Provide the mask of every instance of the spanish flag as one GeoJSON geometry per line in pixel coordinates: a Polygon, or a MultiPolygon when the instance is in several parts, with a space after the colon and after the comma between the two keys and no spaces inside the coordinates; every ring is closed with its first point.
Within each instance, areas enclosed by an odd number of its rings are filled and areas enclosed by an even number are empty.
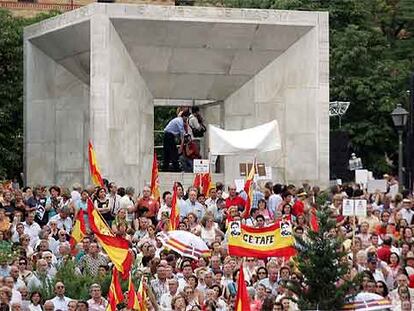
{"type": "Polygon", "coordinates": [[[244,214],[243,214],[246,219],[250,217],[250,213],[252,205],[253,197],[253,189],[252,185],[254,181],[255,169],[256,164],[255,161],[254,161],[251,169],[247,178],[244,186],[244,190],[247,195],[247,199],[246,201],[244,214]]]}
{"type": "Polygon", "coordinates": [[[174,183],[173,193],[171,210],[170,219],[170,230],[175,230],[178,228],[180,215],[179,205],[177,193],[177,185],[178,184],[174,183]]]}
{"type": "Polygon", "coordinates": [[[230,256],[236,256],[243,257],[247,256],[259,258],[278,257],[290,257],[296,254],[296,251],[294,245],[295,241],[292,232],[291,224],[287,221],[277,222],[271,226],[260,228],[251,227],[246,225],[240,224],[240,222],[234,221],[229,224],[227,233],[228,237],[228,251],[230,256]]]}
{"type": "Polygon", "coordinates": [[[108,234],[109,229],[105,223],[102,223],[103,219],[100,219],[100,214],[94,207],[92,201],[88,198],[88,214],[90,223],[90,227],[96,238],[111,260],[118,271],[122,273],[122,278],[125,279],[127,278],[131,269],[133,259],[132,254],[129,249],[129,244],[127,240],[121,237],[117,237],[112,234],[108,234]],[[101,225],[97,225],[98,222],[101,225]]]}
{"type": "Polygon", "coordinates": [[[111,283],[109,288],[108,297],[108,304],[106,310],[107,311],[115,311],[117,310],[116,305],[123,301],[123,294],[121,286],[119,282],[118,274],[118,270],[114,267],[113,267],[111,283]]]}
{"type": "Polygon", "coordinates": [[[154,200],[155,200],[159,201],[160,199],[159,178],[158,173],[158,169],[157,156],[155,152],[154,153],[154,154],[152,166],[151,185],[150,186],[151,194],[154,200]]]}
{"type": "Polygon", "coordinates": [[[250,301],[245,281],[244,276],[243,268],[243,264],[241,264],[239,271],[238,283],[237,283],[236,306],[235,311],[249,311],[251,310],[250,305],[250,301]]]}
{"type": "Polygon", "coordinates": [[[142,276],[139,287],[137,293],[138,299],[140,303],[141,308],[140,311],[147,311],[148,309],[146,303],[147,296],[146,293],[146,289],[144,283],[144,276],[142,276]]]}
{"type": "Polygon", "coordinates": [[[312,231],[317,232],[319,231],[319,225],[318,221],[317,212],[316,208],[312,208],[310,211],[310,227],[312,231]]]}
{"type": "Polygon", "coordinates": [[[86,228],[84,218],[84,213],[82,209],[80,209],[76,217],[75,223],[73,227],[70,240],[71,252],[72,255],[76,255],[77,251],[76,249],[76,245],[86,236],[86,228]]]}
{"type": "Polygon", "coordinates": [[[196,173],[194,177],[193,186],[195,188],[199,189],[199,192],[205,195],[206,196],[208,196],[210,190],[213,186],[211,179],[211,174],[209,173],[196,173]]]}
{"type": "Polygon", "coordinates": [[[135,291],[134,285],[132,281],[131,275],[130,274],[129,279],[128,294],[128,298],[127,309],[132,310],[141,310],[141,305],[138,298],[137,294],[135,291]]]}
{"type": "Polygon", "coordinates": [[[91,228],[92,232],[98,232],[105,235],[111,236],[115,236],[109,226],[103,218],[100,212],[96,209],[95,208],[91,200],[89,198],[87,204],[87,210],[90,228],[91,228]]]}
{"type": "Polygon", "coordinates": [[[103,179],[102,179],[96,160],[96,155],[92,144],[90,140],[89,142],[88,152],[89,158],[89,165],[91,177],[93,184],[96,186],[104,187],[103,179]]]}

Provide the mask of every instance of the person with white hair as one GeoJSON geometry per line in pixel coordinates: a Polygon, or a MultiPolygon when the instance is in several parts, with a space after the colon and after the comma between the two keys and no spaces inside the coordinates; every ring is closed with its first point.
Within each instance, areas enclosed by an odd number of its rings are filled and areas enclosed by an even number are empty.
{"type": "Polygon", "coordinates": [[[51,300],[56,310],[68,311],[68,305],[71,300],[72,302],[72,299],[64,295],[65,293],[65,285],[61,282],[57,282],[55,285],[55,292],[56,296],[52,299],[51,300]]]}
{"type": "Polygon", "coordinates": [[[91,300],[90,298],[87,302],[89,307],[88,310],[91,311],[105,311],[108,304],[108,301],[104,298],[102,296],[102,292],[101,287],[99,284],[95,283],[91,285],[89,290],[90,292],[91,300]]]}

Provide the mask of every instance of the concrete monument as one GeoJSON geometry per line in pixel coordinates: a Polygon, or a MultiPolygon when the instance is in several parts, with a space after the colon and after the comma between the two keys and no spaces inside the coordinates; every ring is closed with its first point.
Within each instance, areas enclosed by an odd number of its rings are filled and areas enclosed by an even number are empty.
{"type": "MultiPolygon", "coordinates": [[[[329,178],[329,61],[328,12],[314,12],[136,5],[95,3],[27,27],[24,32],[25,112],[24,158],[26,182],[30,184],[60,184],[69,185],[75,182],[90,183],[87,154],[87,141],[92,139],[103,176],[120,184],[140,187],[149,180],[154,143],[153,139],[154,105],[174,103],[194,99],[208,103],[201,108],[207,123],[216,124],[226,129],[244,129],[275,119],[279,122],[282,150],[257,155],[258,161],[272,168],[273,180],[292,183],[306,181],[327,186],[329,178]]],[[[229,183],[239,176],[239,163],[253,160],[243,156],[224,157],[223,166],[225,183],[229,183]]]]}

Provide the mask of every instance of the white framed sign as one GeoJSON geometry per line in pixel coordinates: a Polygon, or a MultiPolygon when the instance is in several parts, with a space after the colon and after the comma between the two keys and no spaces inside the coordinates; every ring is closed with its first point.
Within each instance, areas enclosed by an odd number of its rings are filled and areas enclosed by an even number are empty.
{"type": "Polygon", "coordinates": [[[193,173],[209,173],[210,167],[210,163],[208,159],[194,159],[193,162],[193,173]]]}
{"type": "Polygon", "coordinates": [[[345,216],[353,216],[354,214],[354,200],[349,199],[345,199],[343,200],[342,209],[342,215],[345,216]]]}
{"type": "Polygon", "coordinates": [[[367,215],[367,201],[362,199],[356,199],[358,200],[354,200],[354,206],[355,216],[364,217],[368,216],[367,215]]]}

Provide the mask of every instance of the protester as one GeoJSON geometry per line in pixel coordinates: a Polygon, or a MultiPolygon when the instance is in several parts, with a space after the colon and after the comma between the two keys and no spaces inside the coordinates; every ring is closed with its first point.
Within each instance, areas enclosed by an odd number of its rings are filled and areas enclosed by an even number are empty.
{"type": "MultiPolygon", "coordinates": [[[[125,239],[134,259],[134,272],[143,277],[134,277],[137,286],[142,283],[147,295],[145,302],[149,310],[234,310],[237,290],[238,269],[242,265],[252,310],[296,310],[297,306],[288,299],[293,296],[288,287],[289,282],[303,282],[303,277],[289,259],[277,258],[258,259],[251,253],[244,259],[228,256],[229,231],[235,236],[241,234],[239,221],[255,230],[264,230],[279,221],[283,234],[306,238],[311,227],[311,214],[319,208],[314,201],[320,190],[309,185],[255,184],[254,196],[257,200],[246,215],[247,194],[238,192],[235,184],[228,185],[229,194],[223,192],[224,184],[218,183],[205,193],[191,186],[185,194],[182,185],[178,183],[176,188],[177,198],[173,199],[173,190],[164,192],[160,200],[153,198],[149,187],[143,186],[142,195],[136,196],[133,187],[120,187],[109,181],[106,187],[76,187],[73,198],[64,188],[36,186],[32,195],[31,188],[5,190],[0,208],[0,243],[13,246],[18,252],[11,261],[0,257],[0,273],[1,279],[0,300],[11,308],[34,311],[49,310],[105,311],[109,303],[105,296],[108,284],[105,280],[113,264],[107,253],[89,227],[88,200],[92,200],[95,209],[100,212],[104,221],[113,235],[125,239]],[[162,244],[162,234],[168,234],[171,222],[174,200],[180,220],[178,227],[200,237],[210,248],[210,257],[188,256],[175,252],[162,244]],[[74,264],[79,275],[90,275],[93,280],[88,285],[90,296],[86,299],[70,292],[69,298],[65,296],[65,284],[72,281],[59,279],[59,270],[70,262],[74,264]],[[87,229],[86,234],[74,249],[70,247],[76,216],[82,210],[87,229]],[[56,296],[42,297],[39,290],[48,284],[56,296]]],[[[374,293],[391,300],[396,310],[405,308],[414,301],[414,240],[411,222],[413,217],[413,201],[410,192],[390,198],[387,193],[369,194],[354,186],[335,186],[329,194],[331,217],[338,224],[327,236],[341,238],[353,272],[365,273],[359,293],[374,293]],[[367,199],[367,215],[355,218],[342,215],[342,198],[355,197],[367,199]]],[[[184,112],[167,129],[178,127],[185,118],[184,112]]]]}

